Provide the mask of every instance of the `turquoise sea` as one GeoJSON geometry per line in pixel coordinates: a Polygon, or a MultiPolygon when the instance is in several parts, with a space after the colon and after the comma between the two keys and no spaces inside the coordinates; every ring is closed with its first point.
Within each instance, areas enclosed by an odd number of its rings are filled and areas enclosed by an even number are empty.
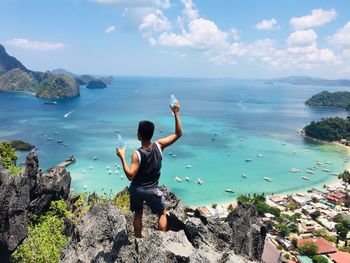
{"type": "MultiPolygon", "coordinates": [[[[304,101],[315,93],[324,90],[334,91],[347,89],[342,87],[319,87],[273,83],[268,84],[257,80],[157,78],[131,77],[115,77],[114,83],[104,90],[91,90],[81,85],[81,97],[56,100],[58,105],[45,105],[43,100],[21,93],[0,93],[0,140],[9,139],[22,139],[37,146],[41,165],[45,169],[52,167],[72,154],[77,158],[76,163],[68,168],[72,176],[72,188],[76,191],[103,192],[116,192],[130,184],[118,167],[120,163],[115,154],[115,130],[120,130],[126,142],[128,155],[139,146],[136,136],[138,120],[147,119],[154,121],[156,125],[154,139],[164,136],[174,131],[173,117],[168,106],[170,94],[175,94],[180,100],[184,135],[176,144],[168,148],[164,153],[161,181],[178,194],[188,205],[196,205],[230,201],[240,194],[257,192],[276,193],[296,191],[326,184],[335,178],[330,173],[344,170],[344,157],[349,156],[342,147],[312,142],[300,136],[299,130],[311,121],[330,116],[346,116],[346,112],[340,109],[324,108],[311,108],[304,105],[304,101]],[[312,175],[305,172],[308,167],[316,166],[316,159],[324,162],[325,166],[316,170],[312,175]],[[175,177],[183,178],[190,177],[190,181],[176,182],[175,177]],[[293,167],[301,170],[300,174],[289,171],[293,167]],[[194,183],[198,177],[203,181],[202,185],[194,183]],[[234,190],[234,194],[224,192],[228,188],[234,190]],[[311,181],[302,180],[302,176],[307,176],[311,181]],[[272,182],[267,182],[263,177],[269,177],[272,182]],[[63,139],[62,145],[56,142],[63,139]],[[242,173],[246,174],[246,178],[241,177],[242,173]],[[92,160],[95,155],[99,160],[92,160]],[[330,172],[321,171],[328,168],[330,172]]],[[[19,162],[23,161],[26,153],[19,153],[20,158],[19,162]]]]}

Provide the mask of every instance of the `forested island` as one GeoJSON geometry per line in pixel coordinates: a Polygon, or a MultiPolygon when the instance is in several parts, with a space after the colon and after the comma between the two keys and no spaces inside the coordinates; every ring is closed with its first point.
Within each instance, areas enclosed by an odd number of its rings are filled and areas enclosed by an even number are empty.
{"type": "Polygon", "coordinates": [[[306,105],[311,106],[320,106],[333,107],[342,108],[348,110],[350,110],[350,92],[344,91],[333,92],[323,91],[313,96],[305,102],[306,105]]]}
{"type": "Polygon", "coordinates": [[[73,78],[69,76],[61,74],[55,74],[48,71],[46,72],[42,72],[32,71],[28,69],[19,61],[14,57],[8,55],[4,47],[0,43],[0,91],[14,91],[31,93],[40,98],[59,98],[74,97],[80,95],[80,88],[78,82],[73,78]]]}
{"type": "Polygon", "coordinates": [[[320,140],[332,142],[337,141],[341,142],[345,144],[350,140],[350,121],[339,117],[333,117],[329,118],[325,118],[320,121],[312,121],[309,125],[305,126],[304,131],[305,135],[320,140]]]}

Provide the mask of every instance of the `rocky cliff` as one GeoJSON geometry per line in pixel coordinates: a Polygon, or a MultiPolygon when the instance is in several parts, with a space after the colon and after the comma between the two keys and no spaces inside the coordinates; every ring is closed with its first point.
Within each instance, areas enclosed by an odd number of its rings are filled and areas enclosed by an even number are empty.
{"type": "Polygon", "coordinates": [[[39,168],[39,161],[36,153],[32,150],[26,158],[25,166],[20,175],[12,175],[0,168],[0,258],[0,262],[8,262],[11,254],[23,240],[27,237],[28,213],[40,214],[46,211],[49,207],[51,200],[67,199],[69,192],[71,180],[70,174],[64,169],[60,168],[55,168],[44,174],[39,168]]]}
{"type": "MultiPolygon", "coordinates": [[[[94,202],[90,209],[68,230],[69,241],[61,253],[59,262],[177,262],[234,262],[238,263],[260,261],[266,233],[265,228],[260,221],[254,206],[239,206],[224,220],[214,217],[207,217],[197,210],[194,217],[188,217],[185,212],[189,210],[175,194],[169,191],[166,187],[162,186],[168,214],[168,231],[164,233],[157,230],[157,217],[146,207],[144,211],[143,226],[144,224],[143,238],[139,239],[134,238],[132,221],[133,217],[132,213],[123,211],[108,201],[104,202],[94,202]]],[[[27,236],[27,219],[28,213],[41,214],[47,210],[50,202],[57,199],[66,199],[74,213],[74,204],[79,198],[69,198],[70,174],[61,168],[54,168],[46,173],[41,173],[36,153],[32,151],[27,157],[25,167],[20,175],[11,175],[0,169],[0,228],[1,232],[0,241],[0,262],[7,262],[10,255],[27,236]]],[[[127,194],[127,188],[122,193],[127,194]]]]}
{"type": "Polygon", "coordinates": [[[29,92],[34,94],[38,97],[45,98],[61,98],[78,96],[80,93],[79,85],[74,78],[61,74],[57,75],[49,72],[35,72],[28,69],[14,57],[8,55],[4,47],[0,44],[0,91],[14,91],[29,92]]]}

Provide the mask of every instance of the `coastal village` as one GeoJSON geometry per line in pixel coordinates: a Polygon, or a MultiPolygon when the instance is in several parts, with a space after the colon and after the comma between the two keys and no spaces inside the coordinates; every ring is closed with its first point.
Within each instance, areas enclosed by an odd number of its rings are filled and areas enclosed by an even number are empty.
{"type": "MultiPolygon", "coordinates": [[[[261,220],[267,225],[268,233],[266,237],[262,261],[266,263],[350,263],[350,214],[349,210],[350,204],[350,197],[348,193],[350,173],[346,171],[333,183],[319,188],[315,187],[303,193],[286,194],[266,196],[265,202],[275,213],[265,213],[261,216],[261,220]]],[[[229,209],[222,205],[214,205],[211,207],[203,207],[199,208],[200,212],[209,216],[217,216],[225,220],[229,210],[234,209],[237,205],[237,201],[229,205],[229,209]]]]}

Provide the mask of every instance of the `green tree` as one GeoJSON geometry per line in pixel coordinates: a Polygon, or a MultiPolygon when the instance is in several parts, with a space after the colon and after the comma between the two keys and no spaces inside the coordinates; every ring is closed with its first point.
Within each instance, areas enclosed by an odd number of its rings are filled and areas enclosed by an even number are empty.
{"type": "Polygon", "coordinates": [[[328,260],[323,256],[319,255],[315,255],[314,257],[313,255],[312,262],[315,263],[328,263],[328,260]]]}
{"type": "Polygon", "coordinates": [[[311,242],[305,242],[298,248],[298,252],[302,255],[312,257],[316,254],[318,250],[318,246],[315,243],[311,242]]]}
{"type": "Polygon", "coordinates": [[[281,236],[285,237],[289,235],[290,233],[290,231],[287,225],[283,224],[277,224],[276,227],[276,229],[278,229],[281,236]]]}
{"type": "Polygon", "coordinates": [[[345,171],[338,175],[338,178],[342,180],[343,180],[344,183],[349,184],[350,184],[350,172],[346,170],[345,171]]]}
{"type": "Polygon", "coordinates": [[[11,167],[16,166],[17,157],[15,152],[11,147],[10,143],[8,142],[1,142],[0,145],[0,155],[1,163],[2,167],[6,169],[10,169],[11,167]]]}
{"type": "Polygon", "coordinates": [[[311,213],[310,216],[313,220],[316,220],[321,214],[322,213],[318,210],[316,210],[316,211],[311,213]]]}

